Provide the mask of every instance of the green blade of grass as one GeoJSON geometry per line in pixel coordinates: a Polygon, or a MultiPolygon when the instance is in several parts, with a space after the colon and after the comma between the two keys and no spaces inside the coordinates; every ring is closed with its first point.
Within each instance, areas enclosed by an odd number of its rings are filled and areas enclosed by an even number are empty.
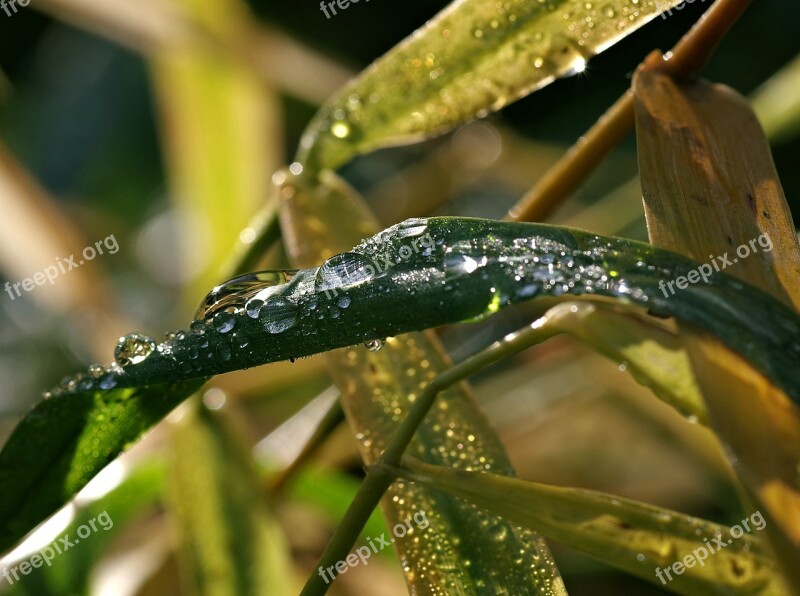
{"type": "Polygon", "coordinates": [[[602,51],[657,16],[662,11],[679,4],[678,0],[607,0],[603,2],[586,2],[582,0],[514,0],[503,2],[492,0],[460,0],[452,4],[374,64],[324,105],[309,125],[302,140],[297,160],[315,171],[338,167],[356,155],[386,146],[408,143],[445,131],[459,124],[495,111],[560,77],[582,71],[590,57],[602,51]]]}
{"type": "Polygon", "coordinates": [[[666,298],[659,285],[696,269],[698,264],[688,258],[638,242],[605,237],[547,225],[510,223],[466,218],[430,218],[403,222],[369,239],[347,254],[331,258],[323,267],[301,270],[286,284],[266,288],[272,293],[256,319],[243,312],[224,316],[157,344],[136,340],[147,355],[138,363],[107,372],[99,379],[86,375],[73,379],[40,404],[21,422],[0,454],[0,480],[12,489],[0,493],[0,548],[7,547],[51,513],[126,446],[200,385],[200,380],[215,374],[307,355],[418,330],[488,316],[505,306],[546,296],[603,295],[622,303],[639,305],[659,316],[673,316],[709,332],[750,362],[795,401],[800,401],[800,370],[796,366],[800,316],[759,290],[721,273],[666,298]],[[101,448],[76,449],[89,435],[103,440],[101,448]],[[53,487],[46,493],[36,490],[36,481],[53,487]],[[414,309],[407,308],[410,294],[416,300],[414,309]],[[275,324],[292,320],[278,332],[275,324]],[[184,379],[171,390],[152,385],[168,386],[184,379]],[[112,419],[118,409],[126,415],[112,419]]]}
{"type": "Polygon", "coordinates": [[[171,488],[171,508],[179,529],[181,559],[187,571],[186,577],[191,593],[218,596],[290,594],[296,589],[293,583],[288,545],[280,527],[269,511],[258,488],[258,480],[245,446],[235,440],[240,434],[227,421],[203,407],[195,400],[184,418],[177,424],[172,443],[171,488]]]}

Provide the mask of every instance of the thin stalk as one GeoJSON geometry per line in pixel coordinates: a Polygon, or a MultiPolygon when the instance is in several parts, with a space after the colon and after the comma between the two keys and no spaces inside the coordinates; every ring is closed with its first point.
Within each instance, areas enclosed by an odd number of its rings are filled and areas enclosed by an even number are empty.
{"type": "MultiPolygon", "coordinates": [[[[512,221],[544,221],[558,205],[580,187],[607,155],[633,130],[635,122],[633,94],[629,89],[593,126],[545,175],[508,213],[504,219],[512,221]]],[[[666,69],[675,79],[688,80],[695,76],[706,64],[726,33],[750,5],[753,0],[717,0],[690,30],[684,35],[671,52],[659,57],[662,62],[660,67],[666,69]]],[[[652,54],[645,60],[651,67],[655,60],[652,54]]]]}
{"type": "Polygon", "coordinates": [[[335,564],[345,559],[353,547],[373,510],[377,507],[381,499],[396,477],[387,467],[398,466],[402,456],[440,392],[493,364],[541,342],[559,333],[543,326],[544,318],[539,320],[520,331],[509,335],[480,352],[453,366],[440,374],[429,383],[414,403],[407,415],[375,464],[367,469],[365,479],[344,517],[321,556],[316,573],[312,574],[302,591],[300,596],[317,596],[326,594],[329,585],[322,574],[331,569],[336,576],[335,564]]]}
{"type": "Polygon", "coordinates": [[[634,128],[634,106],[632,89],[625,92],[585,134],[567,152],[521,200],[511,208],[504,219],[512,221],[541,221],[547,218],[559,204],[581,186],[586,179],[606,157],[634,128]]]}

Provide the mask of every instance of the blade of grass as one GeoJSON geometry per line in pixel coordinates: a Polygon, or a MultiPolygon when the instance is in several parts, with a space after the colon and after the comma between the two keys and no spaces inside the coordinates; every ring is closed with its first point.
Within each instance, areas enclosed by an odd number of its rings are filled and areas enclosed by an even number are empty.
{"type": "MultiPolygon", "coordinates": [[[[746,258],[731,257],[736,260],[725,270],[739,278],[758,285],[784,303],[797,305],[800,298],[800,252],[794,226],[764,136],[749,105],[732,90],[699,82],[688,84],[678,83],[656,63],[643,67],[634,78],[640,167],[649,233],[653,242],[703,261],[730,254],[757,238],[768,237],[771,252],[763,250],[746,258]]],[[[769,522],[767,533],[791,585],[800,590],[800,574],[795,563],[800,557],[800,493],[796,484],[800,454],[800,411],[782,392],[743,360],[704,334],[682,324],[695,372],[709,410],[713,427],[736,456],[739,475],[745,486],[751,491],[769,522]]]]}
{"type": "MultiPolygon", "coordinates": [[[[387,467],[387,471],[458,496],[543,534],[568,546],[673,592],[693,596],[700,594],[734,594],[785,595],[789,594],[768,552],[762,545],[758,535],[746,533],[736,538],[729,527],[614,495],[592,491],[551,486],[485,472],[458,471],[422,463],[412,458],[404,458],[402,467],[387,467]],[[674,561],[684,559],[688,554],[696,559],[679,575],[668,572],[674,561]],[[726,545],[710,553],[708,546],[717,544],[716,539],[726,545]],[[703,557],[702,566],[696,560],[703,557]]],[[[750,530],[761,530],[756,525],[757,515],[750,530]]]]}
{"type": "Polygon", "coordinates": [[[601,52],[657,16],[659,12],[678,4],[677,0],[608,0],[601,5],[580,0],[513,1],[504,3],[482,0],[459,0],[448,7],[379,60],[324,105],[309,125],[303,137],[296,161],[315,172],[339,167],[355,156],[382,147],[408,143],[444,132],[461,123],[484,116],[548,84],[556,78],[581,72],[591,56],[601,52]]]}
{"type": "MultiPolygon", "coordinates": [[[[545,221],[555,207],[578,188],[602,161],[634,128],[634,104],[632,93],[628,90],[565,155],[508,213],[505,219],[512,221],[545,221]]],[[[680,41],[672,51],[664,55],[666,66],[678,77],[689,79],[702,69],[728,30],[740,17],[752,0],[718,0],[680,41]]]]}
{"type": "MultiPolygon", "coordinates": [[[[326,551],[335,555],[321,558],[323,570],[345,558],[374,507],[381,501],[388,526],[395,526],[423,511],[430,525],[411,539],[395,541],[411,592],[427,593],[441,586],[459,586],[460,593],[469,594],[507,590],[513,593],[565,594],[563,584],[545,543],[533,533],[523,532],[499,519],[479,514],[467,505],[401,484],[390,488],[388,483],[379,483],[355,515],[356,521],[344,521],[345,534],[337,533],[326,551]],[[508,539],[476,547],[487,526],[502,530],[508,539]],[[510,562],[523,558],[524,564],[510,562]]],[[[341,391],[341,402],[366,465],[376,462],[404,414],[410,409],[422,385],[451,364],[431,332],[392,337],[378,353],[362,347],[334,351],[325,356],[335,382],[341,391]]],[[[282,202],[281,221],[288,250],[297,266],[307,266],[328,257],[377,229],[377,224],[354,191],[330,174],[324,174],[321,184],[284,186],[279,192],[288,198],[282,202]]],[[[442,398],[442,405],[425,421],[412,449],[419,458],[469,469],[491,467],[514,473],[500,442],[477,409],[466,386],[454,386],[442,398]]],[[[307,584],[303,594],[324,593],[329,585],[315,572],[307,584]]]]}
{"type": "Polygon", "coordinates": [[[170,508],[179,531],[181,552],[188,572],[186,579],[192,593],[220,596],[289,594],[294,591],[289,550],[279,525],[269,512],[258,488],[259,482],[244,445],[237,444],[234,438],[242,434],[229,426],[229,422],[206,409],[195,399],[173,433],[170,481],[170,508]]]}
{"type": "Polygon", "coordinates": [[[784,143],[796,137],[800,130],[800,97],[796,91],[800,86],[800,54],[764,83],[753,95],[752,100],[753,108],[765,130],[765,134],[772,142],[777,144],[784,143]]]}

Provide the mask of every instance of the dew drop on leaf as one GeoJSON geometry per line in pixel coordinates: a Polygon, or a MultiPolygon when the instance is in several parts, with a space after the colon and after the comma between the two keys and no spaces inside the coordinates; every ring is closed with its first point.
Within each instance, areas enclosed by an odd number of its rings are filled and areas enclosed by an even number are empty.
{"type": "Polygon", "coordinates": [[[121,337],[115,349],[114,355],[116,363],[120,366],[124,367],[144,361],[149,355],[155,351],[156,345],[153,339],[145,335],[135,333],[121,337]]]}
{"type": "Polygon", "coordinates": [[[384,344],[383,340],[379,339],[375,339],[364,343],[365,348],[366,348],[371,352],[377,352],[381,350],[384,344]]]}
{"type": "MultiPolygon", "coordinates": [[[[261,293],[261,303],[268,297],[269,293],[264,291],[276,287],[275,293],[277,293],[277,288],[289,282],[297,271],[291,270],[269,270],[236,277],[214,288],[202,301],[195,314],[195,320],[203,320],[213,317],[218,313],[230,309],[237,311],[245,307],[252,298],[261,293]]],[[[257,314],[252,318],[257,318],[257,314]]]]}
{"type": "Polygon", "coordinates": [[[222,334],[229,333],[235,327],[236,319],[235,315],[227,309],[225,311],[217,313],[214,317],[213,324],[216,331],[222,334]]]}
{"type": "Polygon", "coordinates": [[[279,334],[293,327],[296,323],[298,310],[296,305],[285,298],[281,297],[275,297],[268,300],[265,304],[260,313],[260,319],[262,322],[265,330],[272,334],[279,334]]]}
{"type": "Polygon", "coordinates": [[[99,387],[104,390],[108,390],[113,388],[117,385],[117,381],[115,376],[113,373],[109,373],[100,379],[99,383],[99,387]]]}
{"type": "Polygon", "coordinates": [[[353,287],[371,280],[375,275],[376,271],[375,266],[366,256],[356,253],[344,253],[330,258],[318,269],[315,280],[315,291],[320,292],[333,292],[353,287]]]}
{"type": "Polygon", "coordinates": [[[91,364],[88,368],[88,372],[90,377],[97,379],[103,376],[107,371],[102,365],[98,364],[91,364]]]}

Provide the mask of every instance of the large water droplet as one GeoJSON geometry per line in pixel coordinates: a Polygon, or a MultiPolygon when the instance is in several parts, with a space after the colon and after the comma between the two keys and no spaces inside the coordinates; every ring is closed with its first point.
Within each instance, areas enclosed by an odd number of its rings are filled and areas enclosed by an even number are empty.
{"type": "Polygon", "coordinates": [[[296,323],[298,310],[296,305],[285,298],[281,297],[275,297],[268,300],[265,304],[260,313],[260,319],[264,325],[265,330],[272,334],[279,334],[289,329],[296,323]]]}
{"type": "Polygon", "coordinates": [[[340,291],[359,285],[372,279],[376,273],[375,265],[365,256],[357,253],[344,253],[328,259],[317,271],[315,282],[315,291],[335,295],[340,291]]]}
{"type": "Polygon", "coordinates": [[[114,355],[116,363],[123,367],[139,363],[143,361],[156,349],[156,345],[153,339],[145,335],[134,333],[121,337],[115,349],[114,355]]]}
{"type": "Polygon", "coordinates": [[[400,238],[415,237],[420,236],[427,231],[427,224],[426,220],[417,218],[410,218],[398,224],[394,227],[394,233],[396,237],[400,238]]]}
{"type": "MultiPolygon", "coordinates": [[[[248,274],[234,278],[214,288],[203,300],[198,308],[194,318],[198,320],[204,320],[213,316],[217,313],[230,308],[237,310],[243,309],[250,299],[261,292],[270,288],[276,288],[289,282],[297,271],[291,270],[272,270],[248,274]]],[[[268,297],[268,293],[260,297],[263,301],[268,297]]]]}

